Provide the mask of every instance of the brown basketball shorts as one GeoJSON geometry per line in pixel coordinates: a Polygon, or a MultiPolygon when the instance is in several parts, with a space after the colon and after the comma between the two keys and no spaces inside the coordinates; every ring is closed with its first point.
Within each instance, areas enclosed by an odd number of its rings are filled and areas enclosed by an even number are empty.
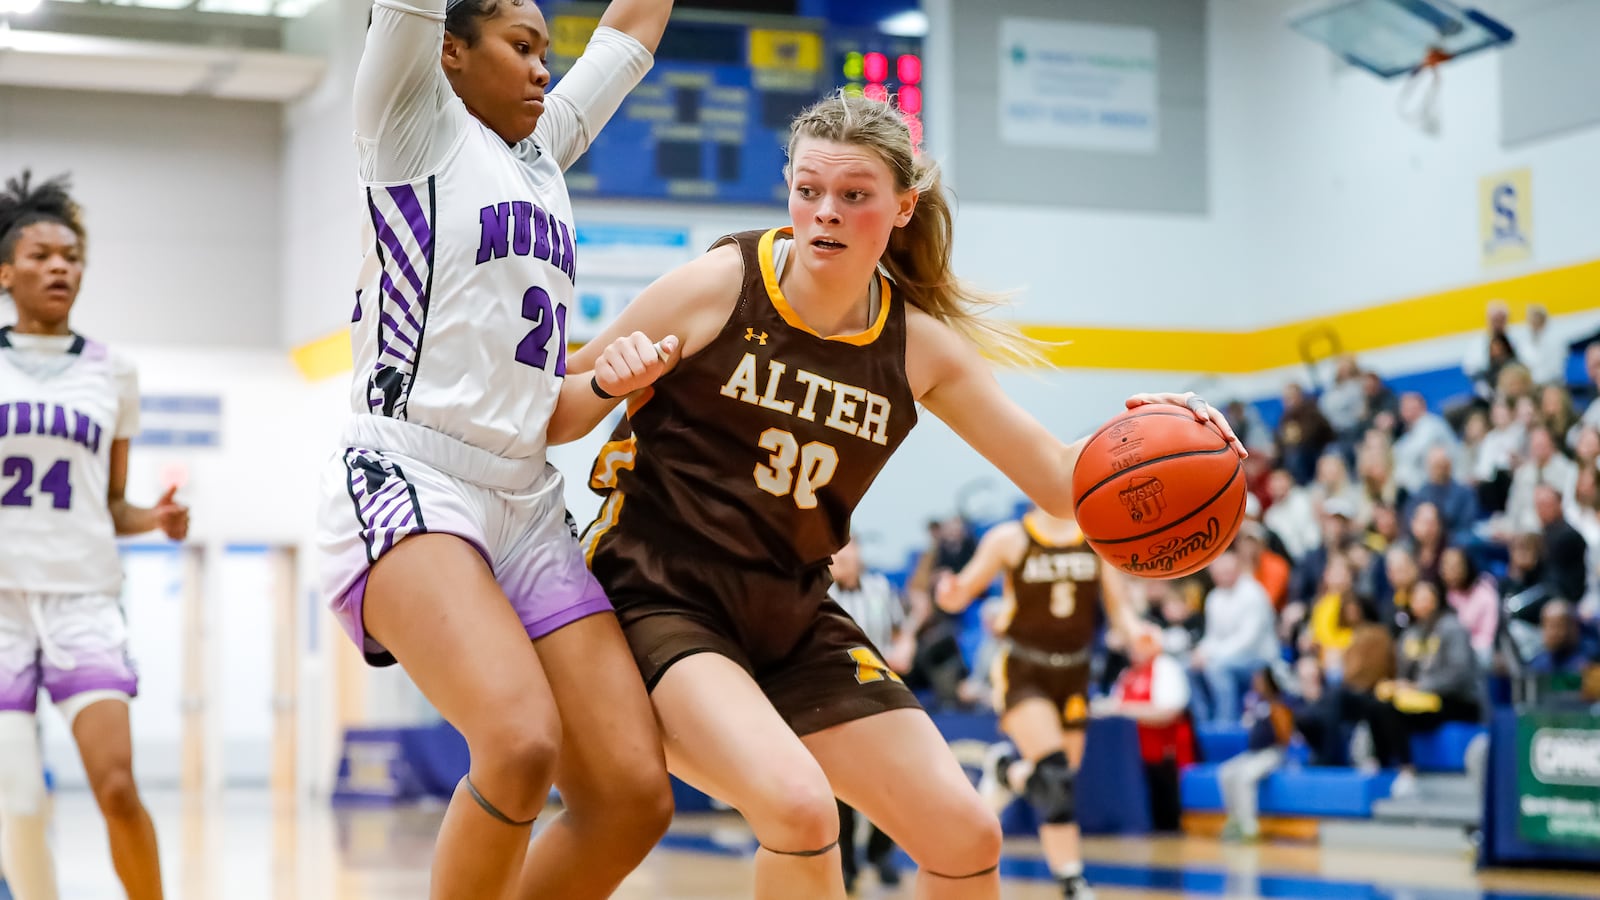
{"type": "Polygon", "coordinates": [[[1083,663],[1063,666],[1052,665],[1025,658],[1026,650],[1012,646],[999,649],[993,664],[992,681],[998,708],[1004,713],[1026,700],[1038,698],[1048,701],[1060,713],[1063,727],[1081,729],[1087,726],[1089,715],[1088,696],[1091,672],[1086,652],[1083,663]]]}
{"type": "Polygon", "coordinates": [[[919,702],[847,613],[826,596],[831,579],[823,566],[797,575],[763,571],[662,549],[626,535],[613,533],[600,542],[591,561],[592,570],[611,599],[648,690],[653,690],[671,666],[692,655],[708,652],[722,654],[748,672],[792,730],[801,736],[893,709],[920,708],[919,702]]]}

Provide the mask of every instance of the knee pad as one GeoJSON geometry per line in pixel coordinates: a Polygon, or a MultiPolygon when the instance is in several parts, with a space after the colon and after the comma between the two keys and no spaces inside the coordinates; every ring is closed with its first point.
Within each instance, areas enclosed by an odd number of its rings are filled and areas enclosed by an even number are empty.
{"type": "Polygon", "coordinates": [[[32,713],[6,711],[0,713],[0,815],[30,816],[37,815],[43,810],[46,793],[36,720],[32,713]]]}
{"type": "Polygon", "coordinates": [[[1033,772],[1026,782],[1024,794],[1042,824],[1051,825],[1065,825],[1075,823],[1075,788],[1076,774],[1063,751],[1056,751],[1035,763],[1033,772]]]}
{"type": "Polygon", "coordinates": [[[472,783],[469,776],[463,776],[462,782],[466,787],[470,795],[483,811],[496,820],[504,824],[515,827],[524,827],[532,825],[537,819],[537,815],[525,821],[518,821],[511,818],[499,810],[483,797],[472,783]]]}

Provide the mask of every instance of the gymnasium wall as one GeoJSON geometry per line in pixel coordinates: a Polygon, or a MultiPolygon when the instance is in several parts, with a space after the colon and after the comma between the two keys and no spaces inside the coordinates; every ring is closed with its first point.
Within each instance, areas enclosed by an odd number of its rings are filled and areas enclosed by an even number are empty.
{"type": "MultiPolygon", "coordinates": [[[[1493,0],[1479,5],[1509,21],[1520,37],[1511,47],[1450,63],[1444,70],[1440,132],[1426,135],[1396,114],[1399,86],[1338,63],[1328,51],[1287,28],[1287,7],[1274,0],[1232,0],[1207,6],[1210,214],[1200,217],[968,202],[961,203],[956,259],[962,271],[985,285],[1020,288],[1015,313],[1019,321],[1062,326],[1051,332],[1078,340],[1052,356],[1060,365],[1106,372],[1152,366],[1220,376],[1225,393],[1274,393],[1285,378],[1299,375],[1297,341],[1310,330],[1329,326],[1380,370],[1394,373],[1448,364],[1458,358],[1490,299],[1505,299],[1519,320],[1527,302],[1545,302],[1563,333],[1582,334],[1597,325],[1600,287],[1585,263],[1600,258],[1600,221],[1593,214],[1600,185],[1589,173],[1600,148],[1585,72],[1594,62],[1569,33],[1600,26],[1600,8],[1580,0],[1493,0]],[[1486,263],[1482,183],[1520,170],[1531,179],[1531,196],[1517,224],[1530,245],[1524,259],[1486,263]]],[[[935,21],[929,71],[945,72],[962,59],[946,22],[962,0],[928,2],[935,21]]],[[[932,109],[929,136],[948,142],[948,131],[987,125],[991,110],[969,104],[932,109]]],[[[997,161],[958,153],[950,161],[958,196],[964,171],[997,161]]]]}
{"type": "MultiPolygon", "coordinates": [[[[1404,372],[1456,361],[1488,298],[1547,302],[1573,332],[1594,323],[1600,292],[1594,267],[1571,268],[1600,257],[1600,183],[1589,174],[1600,155],[1600,128],[1582,122],[1507,145],[1501,132],[1502,72],[1522,52],[1551,52],[1531,25],[1526,46],[1449,66],[1439,136],[1420,135],[1394,118],[1394,86],[1336,65],[1325,51],[1286,29],[1277,0],[1232,0],[1205,4],[1205,214],[984,203],[963,195],[963,174],[985,161],[953,152],[958,129],[988,127],[990,111],[954,90],[964,51],[951,24],[953,0],[926,0],[934,29],[929,48],[929,150],[947,162],[958,201],[956,268],[985,287],[1017,290],[1014,316],[1074,342],[1051,351],[1061,370],[1000,374],[1007,392],[1064,439],[1089,431],[1134,391],[1198,389],[1213,397],[1270,395],[1298,371],[1293,343],[1314,323],[1330,318],[1349,344],[1386,372],[1404,372]],[[1522,261],[1487,267],[1480,247],[1479,178],[1525,166],[1532,175],[1531,253],[1522,261]]],[[[90,218],[93,256],[77,325],[120,345],[140,364],[146,394],[220,397],[219,448],[136,448],[129,486],[135,502],[151,501],[171,466],[186,467],[197,541],[308,545],[319,473],[336,439],[349,373],[308,381],[288,353],[328,334],[339,351],[350,308],[360,210],[351,170],[349,89],[367,6],[357,0],[329,0],[294,28],[290,49],[326,53],[330,75],[315,94],[291,106],[0,89],[0,171],[73,169],[90,218]]],[[[923,542],[926,519],[955,511],[958,492],[976,509],[1003,510],[1015,495],[1008,482],[928,414],[862,506],[856,521],[873,562],[892,566],[923,542]]],[[[785,211],[585,202],[577,210],[584,223],[687,226],[693,250],[723,232],[780,223],[785,211]]],[[[367,676],[360,691],[366,719],[415,719],[420,707],[398,672],[367,676]]],[[[304,676],[326,696],[329,672],[348,650],[325,614],[309,614],[302,639],[313,651],[304,676]]],[[[581,521],[598,505],[581,484],[601,435],[551,452],[568,478],[568,501],[581,521]]],[[[1546,77],[1544,105],[1578,104],[1588,83],[1533,70],[1518,73],[1517,92],[1546,77]]],[[[1517,27],[1585,0],[1504,1],[1517,27]]],[[[252,563],[234,562],[216,603],[250,602],[252,563]]],[[[168,584],[160,564],[132,563],[145,599],[156,603],[168,584]]],[[[1030,176],[1044,182],[1091,177],[1066,166],[1030,176]]],[[[300,595],[309,610],[320,610],[307,564],[300,595]]],[[[234,619],[225,641],[249,640],[249,629],[234,619]]]]}
{"type": "MultiPolygon", "coordinates": [[[[117,343],[144,342],[199,346],[278,348],[280,198],[277,191],[282,152],[281,111],[274,105],[179,97],[100,94],[30,88],[0,88],[0,175],[8,178],[28,166],[40,180],[70,170],[91,233],[90,262],[75,322],[83,332],[117,343]]],[[[0,300],[0,319],[10,320],[9,304],[0,300]]]]}
{"type": "MultiPolygon", "coordinates": [[[[1374,360],[1393,372],[1450,363],[1461,356],[1461,334],[1482,329],[1484,304],[1491,298],[1508,301],[1517,319],[1527,303],[1540,302],[1562,315],[1556,326],[1572,333],[1593,327],[1600,292],[1594,271],[1571,268],[1600,258],[1600,182],[1593,177],[1593,161],[1600,157],[1600,127],[1592,120],[1527,139],[1507,130],[1511,110],[1537,101],[1546,111],[1591,107],[1593,91],[1579,73],[1581,53],[1563,52],[1549,41],[1577,12],[1600,28],[1600,9],[1582,0],[1480,4],[1505,17],[1520,36],[1511,47],[1453,62],[1443,70],[1439,134],[1426,135],[1396,116],[1398,86],[1338,65],[1320,47],[1281,27],[1237,28],[1250,38],[1239,55],[1249,62],[1234,83],[1238,97],[1273,127],[1253,133],[1258,158],[1248,185],[1258,220],[1251,233],[1261,285],[1255,300],[1262,325],[1279,325],[1330,316],[1349,346],[1363,351],[1395,342],[1409,345],[1375,354],[1374,360]],[[1531,180],[1531,202],[1517,224],[1529,247],[1524,259],[1492,263],[1483,228],[1481,180],[1524,169],[1531,180]],[[1442,302],[1388,306],[1386,315],[1356,319],[1337,315],[1421,297],[1438,297],[1442,302]],[[1527,59],[1553,57],[1529,71],[1527,59]]],[[[1269,19],[1272,5],[1254,2],[1219,6],[1219,31],[1233,17],[1249,11],[1269,19]]]]}

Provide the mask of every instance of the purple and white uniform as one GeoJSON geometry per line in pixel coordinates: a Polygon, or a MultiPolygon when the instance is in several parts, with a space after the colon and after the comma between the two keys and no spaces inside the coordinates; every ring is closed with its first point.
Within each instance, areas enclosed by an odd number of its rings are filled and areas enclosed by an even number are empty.
{"type": "Polygon", "coordinates": [[[104,345],[73,335],[59,337],[19,334],[0,328],[0,711],[35,712],[38,689],[43,686],[57,704],[93,691],[134,696],[138,681],[127,655],[127,628],[119,600],[123,578],[108,501],[111,444],[138,433],[138,385],[134,367],[104,345]]]}
{"type": "Polygon", "coordinates": [[[324,595],[372,664],[395,661],[361,625],[366,572],[379,557],[408,535],[450,533],[472,542],[489,564],[532,638],[611,607],[584,565],[564,509],[561,476],[546,461],[546,431],[565,373],[566,317],[572,306],[576,259],[572,209],[563,174],[652,65],[651,54],[628,34],[601,27],[580,59],[552,92],[533,136],[512,147],[474,117],[453,92],[440,67],[445,0],[377,0],[355,86],[356,140],[363,193],[365,253],[353,322],[352,417],[325,478],[318,532],[324,595]]]}

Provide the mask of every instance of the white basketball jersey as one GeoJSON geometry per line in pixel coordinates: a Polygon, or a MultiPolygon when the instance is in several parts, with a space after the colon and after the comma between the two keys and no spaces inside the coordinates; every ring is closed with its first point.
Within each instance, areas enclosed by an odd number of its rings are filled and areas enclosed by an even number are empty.
{"type": "Polygon", "coordinates": [[[565,373],[567,316],[573,301],[575,267],[573,215],[566,186],[556,161],[527,140],[511,148],[455,100],[445,112],[463,119],[459,138],[432,175],[405,183],[365,186],[367,253],[353,331],[355,370],[352,397],[354,411],[389,417],[432,428],[504,458],[540,457],[545,451],[545,432],[565,373]]]}
{"type": "Polygon", "coordinates": [[[16,334],[0,328],[0,537],[0,590],[58,593],[119,592],[122,576],[108,500],[111,443],[137,433],[137,385],[133,367],[100,344],[80,337],[54,338],[16,334]]]}

